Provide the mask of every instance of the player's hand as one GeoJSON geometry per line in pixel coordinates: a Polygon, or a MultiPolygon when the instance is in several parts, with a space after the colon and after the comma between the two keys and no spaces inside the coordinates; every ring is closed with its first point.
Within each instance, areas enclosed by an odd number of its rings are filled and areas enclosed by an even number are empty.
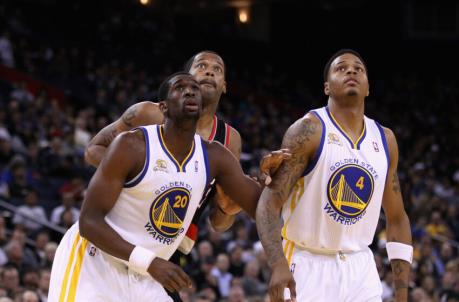
{"type": "Polygon", "coordinates": [[[179,266],[158,257],[156,257],[152,262],[149,267],[148,272],[151,276],[170,292],[174,292],[179,291],[183,288],[190,288],[192,285],[191,279],[179,266]]]}
{"type": "Polygon", "coordinates": [[[217,192],[216,201],[221,210],[227,215],[235,215],[239,213],[242,209],[241,207],[226,195],[221,187],[217,184],[216,186],[217,192]]]}
{"type": "Polygon", "coordinates": [[[292,274],[289,269],[288,263],[286,259],[282,259],[275,264],[272,269],[272,273],[270,281],[268,290],[271,302],[278,302],[291,301],[296,302],[296,286],[295,281],[292,274]],[[290,292],[290,300],[284,300],[284,294],[285,288],[288,288],[290,292]]]}
{"type": "Polygon", "coordinates": [[[260,179],[263,184],[263,181],[265,185],[269,185],[272,181],[271,177],[275,174],[280,166],[284,160],[291,158],[291,154],[289,149],[281,149],[279,150],[273,151],[263,157],[260,163],[260,179]]]}

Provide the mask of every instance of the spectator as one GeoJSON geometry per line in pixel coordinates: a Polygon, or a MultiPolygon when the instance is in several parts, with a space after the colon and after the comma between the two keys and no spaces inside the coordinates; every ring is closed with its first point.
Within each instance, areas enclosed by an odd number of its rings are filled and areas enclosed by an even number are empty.
{"type": "Polygon", "coordinates": [[[218,288],[220,296],[225,298],[229,296],[230,290],[230,285],[233,278],[232,274],[228,272],[229,266],[230,265],[228,256],[225,254],[218,254],[217,260],[216,267],[212,268],[211,275],[216,278],[218,288]]]}
{"type": "Polygon", "coordinates": [[[29,231],[37,231],[41,228],[43,223],[47,223],[47,219],[44,208],[38,204],[38,199],[37,192],[30,188],[26,195],[25,200],[25,205],[19,207],[17,212],[13,219],[13,223],[22,225],[29,231]]]}

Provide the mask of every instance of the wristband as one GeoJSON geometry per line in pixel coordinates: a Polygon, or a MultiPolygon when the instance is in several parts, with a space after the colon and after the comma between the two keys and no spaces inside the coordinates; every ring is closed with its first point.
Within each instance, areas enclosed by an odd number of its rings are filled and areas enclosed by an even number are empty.
{"type": "Polygon", "coordinates": [[[413,253],[413,247],[410,245],[402,243],[396,242],[387,242],[386,247],[387,252],[389,260],[398,259],[404,260],[410,263],[411,264],[412,263],[413,253]]]}
{"type": "Polygon", "coordinates": [[[129,257],[129,265],[135,270],[143,272],[147,272],[150,265],[153,260],[156,256],[157,255],[153,252],[140,246],[135,246],[135,247],[132,251],[129,257]]]}

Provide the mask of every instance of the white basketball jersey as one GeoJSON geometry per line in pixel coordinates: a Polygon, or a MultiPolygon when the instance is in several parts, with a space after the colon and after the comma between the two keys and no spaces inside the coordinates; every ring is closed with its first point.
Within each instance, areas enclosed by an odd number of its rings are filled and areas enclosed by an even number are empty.
{"type": "Polygon", "coordinates": [[[163,127],[158,125],[140,127],[144,134],[146,142],[146,157],[143,169],[138,176],[126,183],[115,205],[105,217],[106,222],[123,238],[132,244],[141,246],[155,252],[158,257],[168,260],[177,248],[190,224],[195,212],[198,207],[206,187],[210,179],[207,153],[203,141],[199,136],[195,135],[192,146],[188,155],[182,163],[178,162],[167,148],[162,135],[163,127]]]}
{"type": "Polygon", "coordinates": [[[282,235],[285,239],[292,242],[300,248],[326,252],[351,251],[358,251],[364,249],[372,242],[380,214],[382,200],[389,163],[389,154],[386,140],[382,127],[373,120],[364,116],[364,129],[358,140],[354,143],[343,130],[326,107],[311,111],[322,123],[322,133],[321,142],[315,157],[309,164],[302,176],[297,182],[282,210],[284,224],[282,235]]]}

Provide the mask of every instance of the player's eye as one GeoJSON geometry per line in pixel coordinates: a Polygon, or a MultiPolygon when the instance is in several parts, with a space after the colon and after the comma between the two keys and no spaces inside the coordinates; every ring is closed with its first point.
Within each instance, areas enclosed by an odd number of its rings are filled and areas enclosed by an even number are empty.
{"type": "Polygon", "coordinates": [[[222,73],[223,71],[223,69],[221,67],[217,66],[213,68],[215,69],[214,70],[219,73],[222,73]]]}
{"type": "Polygon", "coordinates": [[[197,68],[200,69],[205,69],[206,66],[204,65],[206,64],[200,63],[198,65],[197,63],[197,68]]]}

